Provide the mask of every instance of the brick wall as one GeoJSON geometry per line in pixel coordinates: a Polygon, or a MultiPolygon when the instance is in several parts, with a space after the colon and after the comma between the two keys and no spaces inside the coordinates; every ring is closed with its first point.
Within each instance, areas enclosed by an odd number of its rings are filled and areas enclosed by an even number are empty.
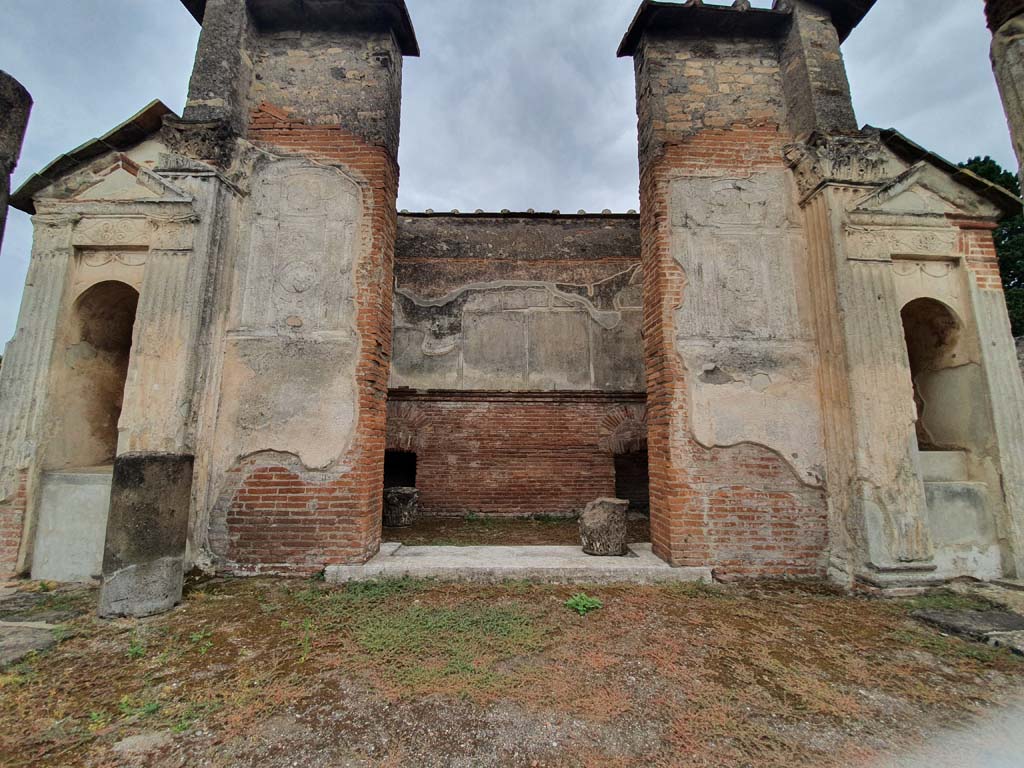
{"type": "Polygon", "coordinates": [[[689,428],[687,375],[675,346],[674,314],[685,298],[686,276],[672,254],[670,180],[687,176],[735,178],[784,166],[782,149],[793,137],[785,128],[785,104],[776,51],[770,42],[725,41],[716,45],[680,40],[644,42],[635,62],[640,123],[641,233],[644,276],[644,335],[647,364],[648,434],[652,541],[657,554],[677,566],[714,566],[717,577],[756,576],[823,576],[829,537],[825,493],[802,484],[786,463],[768,449],[753,445],[708,450],[694,441],[689,428]],[[743,99],[732,97],[737,84],[743,89],[743,99]],[[736,64],[751,74],[744,76],[736,71],[736,64]]]}
{"type": "Polygon", "coordinates": [[[312,126],[271,105],[263,104],[252,112],[248,139],[276,152],[303,154],[324,162],[342,165],[364,187],[371,241],[356,270],[357,331],[362,339],[357,367],[358,419],[352,450],[334,472],[311,472],[280,456],[265,453],[248,459],[231,470],[227,490],[221,495],[211,521],[211,543],[217,553],[240,570],[315,571],[327,565],[360,563],[372,556],[379,547],[388,370],[391,348],[393,255],[396,228],[397,166],[387,148],[372,145],[336,125],[312,126]]]}
{"type": "Polygon", "coordinates": [[[958,250],[966,259],[968,267],[973,275],[979,288],[983,290],[1003,290],[998,259],[993,236],[995,225],[990,223],[960,220],[953,220],[960,228],[960,234],[958,238],[958,250]]]}
{"type": "Polygon", "coordinates": [[[427,515],[491,514],[496,515],[572,514],[580,512],[587,503],[601,496],[615,496],[615,470],[610,438],[623,421],[617,417],[624,405],[642,403],[642,396],[605,396],[593,393],[523,393],[519,394],[438,392],[427,394],[395,394],[389,406],[388,448],[417,453],[417,486],[420,491],[420,510],[427,515]]]}
{"type": "Polygon", "coordinates": [[[0,578],[14,575],[17,567],[23,527],[27,502],[26,479],[25,473],[21,473],[15,492],[0,505],[0,578]]]}

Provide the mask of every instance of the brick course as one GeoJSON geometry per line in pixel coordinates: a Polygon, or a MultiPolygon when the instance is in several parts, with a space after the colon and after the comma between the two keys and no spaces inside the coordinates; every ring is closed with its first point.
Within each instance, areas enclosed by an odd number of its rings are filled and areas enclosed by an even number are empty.
{"type": "Polygon", "coordinates": [[[26,473],[22,472],[18,478],[16,491],[0,505],[0,577],[13,576],[16,572],[27,503],[26,473]]]}
{"type": "Polygon", "coordinates": [[[458,393],[440,393],[409,401],[397,394],[390,407],[388,448],[416,451],[420,509],[424,515],[459,516],[470,514],[522,516],[540,514],[568,515],[580,512],[590,500],[615,494],[614,458],[609,445],[610,427],[616,423],[614,415],[624,404],[643,403],[642,397],[589,394],[531,393],[513,395],[458,393]]]}
{"type": "Polygon", "coordinates": [[[996,225],[986,222],[979,222],[957,219],[952,222],[961,228],[958,240],[958,253],[966,258],[967,265],[980,289],[985,290],[1003,290],[999,265],[993,234],[996,225]]]}

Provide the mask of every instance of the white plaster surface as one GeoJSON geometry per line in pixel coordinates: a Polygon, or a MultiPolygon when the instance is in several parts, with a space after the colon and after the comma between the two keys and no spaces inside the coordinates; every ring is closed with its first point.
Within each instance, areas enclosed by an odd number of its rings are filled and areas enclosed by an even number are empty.
{"type": "Polygon", "coordinates": [[[817,357],[811,328],[810,295],[806,276],[804,239],[795,212],[795,188],[783,170],[730,179],[682,177],[672,180],[673,255],[685,274],[684,300],[675,314],[676,347],[689,374],[690,428],[695,439],[706,447],[726,447],[748,442],[765,446],[787,461],[805,484],[821,487],[824,477],[825,458],[816,371],[817,357]]]}
{"type": "Polygon", "coordinates": [[[384,543],[378,554],[366,564],[354,566],[331,566],[326,569],[326,581],[333,583],[399,577],[434,578],[453,581],[498,582],[509,579],[538,581],[550,583],[601,583],[712,582],[711,568],[673,568],[652,553],[651,544],[630,544],[630,555],[622,557],[596,557],[587,555],[577,546],[474,546],[470,547],[428,546],[407,547],[400,544],[384,543]]]}
{"type": "Polygon", "coordinates": [[[32,572],[33,579],[67,582],[87,581],[101,575],[112,475],[112,467],[46,473],[43,477],[38,526],[32,572]]]}

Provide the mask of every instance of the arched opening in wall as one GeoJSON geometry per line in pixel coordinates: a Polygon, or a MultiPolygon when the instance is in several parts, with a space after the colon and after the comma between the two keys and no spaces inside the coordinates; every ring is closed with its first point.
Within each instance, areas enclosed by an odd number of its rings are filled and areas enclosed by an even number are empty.
{"type": "Polygon", "coordinates": [[[64,351],[67,377],[61,433],[64,437],[57,447],[62,460],[56,463],[64,467],[86,467],[111,464],[117,452],[118,429],[123,403],[139,295],[135,288],[118,281],[105,281],[90,287],[75,301],[64,351]]]}
{"type": "Polygon", "coordinates": [[[630,501],[629,513],[645,515],[649,514],[650,502],[649,498],[648,453],[645,449],[614,455],[615,487],[615,497],[630,501]]]}
{"type": "Polygon", "coordinates": [[[958,368],[967,364],[961,342],[962,324],[952,310],[940,301],[929,298],[919,298],[908,303],[900,310],[913,385],[913,396],[917,413],[916,430],[919,447],[923,450],[940,450],[964,447],[959,440],[950,445],[950,430],[936,421],[943,416],[939,411],[943,402],[956,401],[959,393],[950,390],[960,382],[956,377],[943,376],[943,372],[958,368]]]}
{"type": "Polygon", "coordinates": [[[139,293],[123,282],[109,281],[90,286],[73,304],[59,338],[58,357],[54,364],[53,395],[57,434],[47,443],[45,469],[42,479],[32,567],[33,578],[63,581],[77,581],[94,577],[101,572],[111,489],[111,467],[118,449],[118,425],[122,411],[139,293]]]}
{"type": "Polygon", "coordinates": [[[407,487],[416,487],[417,457],[416,452],[406,451],[387,450],[385,454],[384,471],[384,488],[407,487]]]}
{"type": "Polygon", "coordinates": [[[628,500],[627,535],[629,542],[650,542],[650,507],[648,461],[648,454],[646,444],[632,446],[630,450],[613,455],[615,494],[616,498],[628,500]]]}
{"type": "Polygon", "coordinates": [[[995,514],[1001,495],[998,490],[1001,479],[987,458],[995,435],[987,387],[980,361],[980,348],[976,330],[969,316],[965,320],[943,302],[930,298],[921,298],[908,302],[901,311],[917,418],[915,424],[919,452],[918,467],[923,487],[928,525],[938,577],[947,578],[968,575],[978,578],[995,578],[1003,572],[1003,555],[998,538],[995,514]]]}

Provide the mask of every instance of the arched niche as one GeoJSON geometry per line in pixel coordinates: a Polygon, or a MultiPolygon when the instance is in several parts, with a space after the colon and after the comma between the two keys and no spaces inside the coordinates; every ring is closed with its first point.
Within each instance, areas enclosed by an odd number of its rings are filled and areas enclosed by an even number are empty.
{"type": "Polygon", "coordinates": [[[900,310],[917,414],[916,430],[919,446],[924,450],[958,450],[976,448],[984,438],[980,433],[985,431],[981,371],[975,360],[969,331],[957,313],[945,303],[935,298],[921,297],[910,301],[900,310]]]}
{"type": "Polygon", "coordinates": [[[59,349],[62,364],[58,368],[57,390],[61,393],[56,429],[57,439],[53,441],[48,463],[51,468],[88,467],[111,464],[117,452],[118,430],[131,352],[133,333],[139,297],[138,290],[124,282],[109,280],[91,286],[78,296],[71,308],[63,334],[63,343],[59,349]]]}

